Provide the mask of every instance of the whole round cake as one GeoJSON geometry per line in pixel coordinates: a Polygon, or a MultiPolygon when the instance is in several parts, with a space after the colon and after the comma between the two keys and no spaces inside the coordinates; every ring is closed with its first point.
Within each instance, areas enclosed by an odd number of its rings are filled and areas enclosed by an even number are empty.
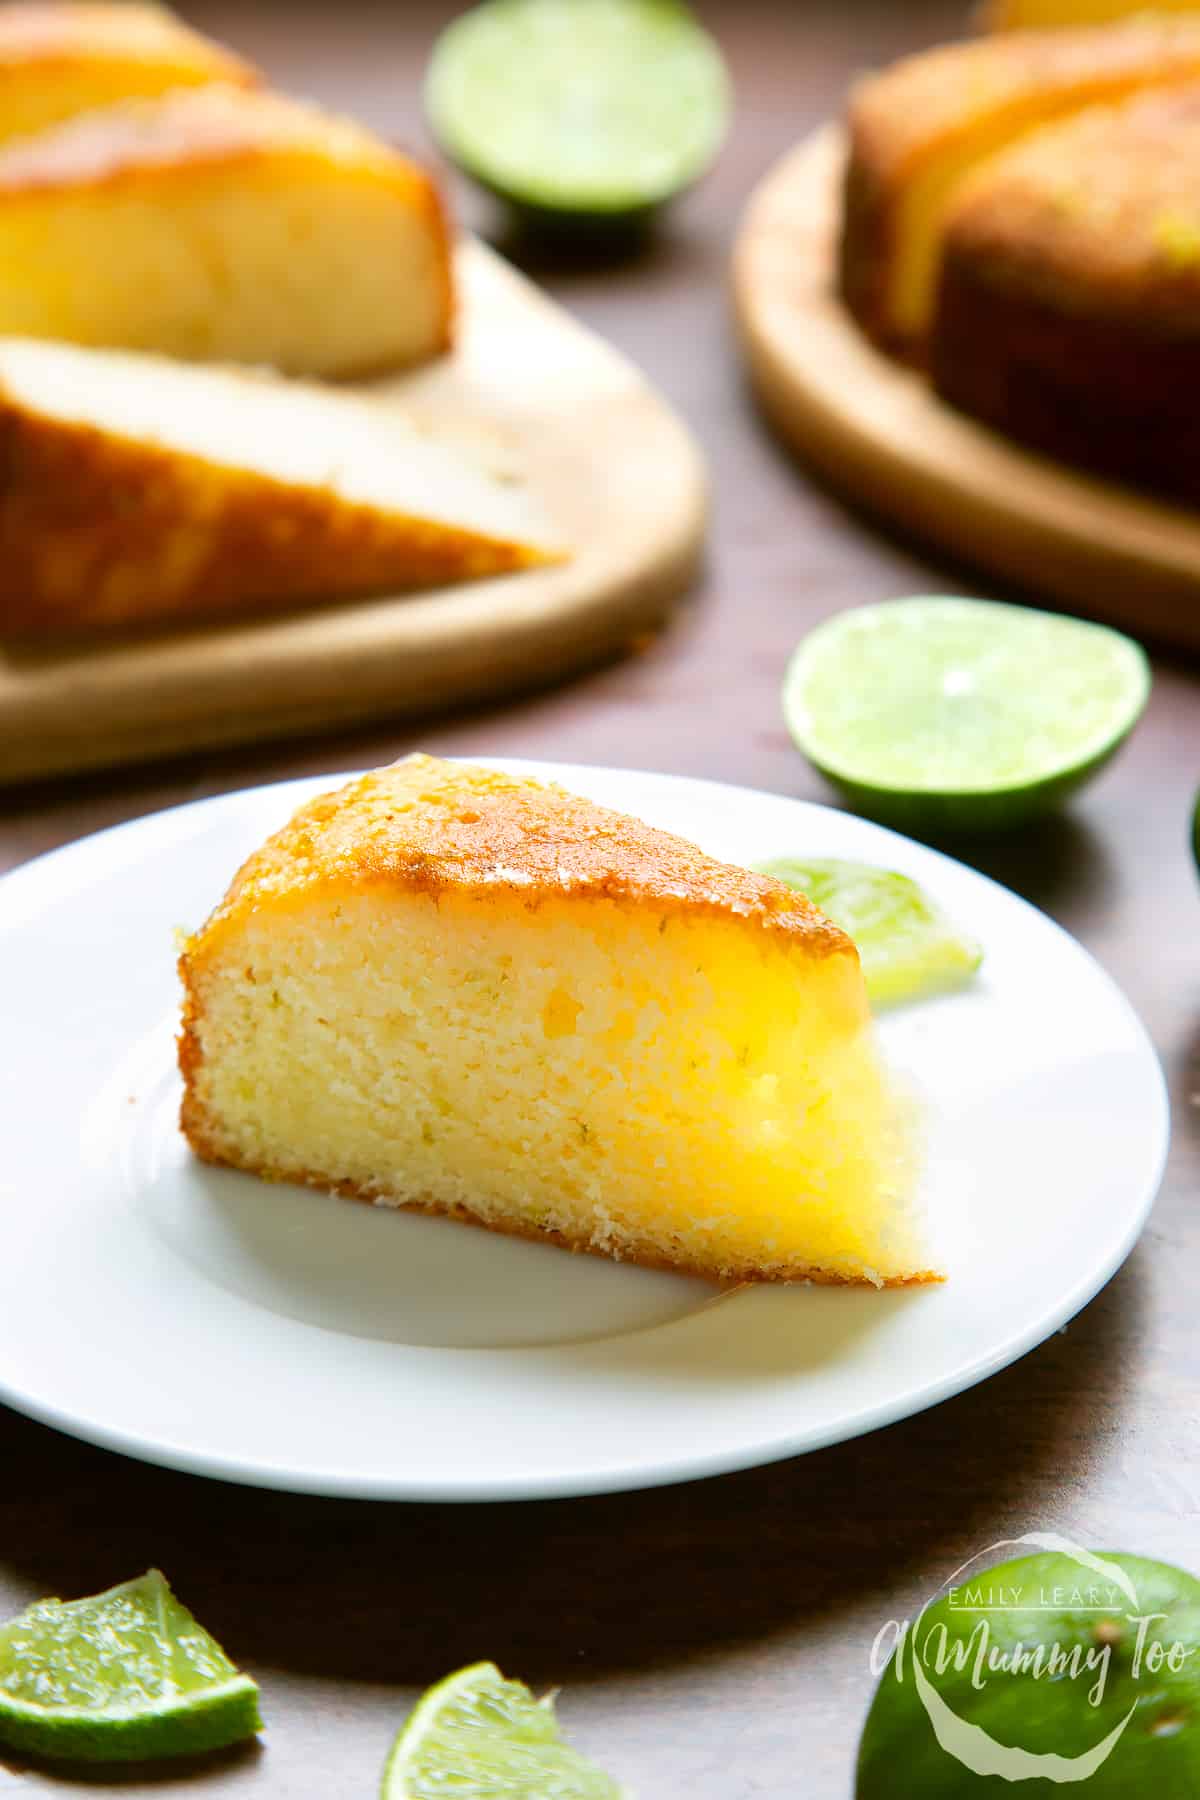
{"type": "Polygon", "coordinates": [[[1200,11],[1191,17],[1159,18],[1150,15],[1115,26],[1071,31],[1026,32],[947,45],[910,56],[856,84],[848,109],[850,148],[845,181],[840,274],[841,297],[864,331],[883,347],[919,361],[925,360],[946,221],[964,182],[1011,146],[1093,104],[1115,104],[1143,91],[1200,81],[1200,11]]]}

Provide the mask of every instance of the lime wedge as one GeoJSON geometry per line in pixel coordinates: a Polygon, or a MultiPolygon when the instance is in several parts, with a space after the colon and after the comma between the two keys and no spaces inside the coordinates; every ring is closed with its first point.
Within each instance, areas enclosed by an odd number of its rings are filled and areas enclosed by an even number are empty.
{"type": "Polygon", "coordinates": [[[485,0],[448,26],[436,43],[426,85],[426,105],[433,132],[445,154],[479,182],[520,207],[558,219],[614,223],[645,215],[698,178],[714,158],[727,129],[730,90],[720,50],[681,0],[485,0]]]}
{"type": "Polygon", "coordinates": [[[1011,605],[956,598],[916,598],[852,609],[825,622],[800,643],[787,672],[782,701],[790,732],[806,756],[861,810],[902,828],[921,830],[985,830],[1012,826],[1056,806],[1109,759],[1134,727],[1150,694],[1150,671],[1144,652],[1132,640],[1109,628],[1011,605]]]}
{"type": "Polygon", "coordinates": [[[505,1679],[493,1664],[481,1663],[462,1669],[426,1692],[401,1730],[383,1771],[381,1800],[511,1800],[619,1800],[623,1791],[608,1777],[562,1742],[549,1698],[539,1702],[522,1683],[505,1679]]]}
{"type": "Polygon", "coordinates": [[[915,880],[900,874],[851,860],[780,858],[758,865],[758,870],[803,893],[854,940],[858,948],[869,996],[876,1007],[894,1005],[963,985],[976,973],[983,956],[978,944],[961,934],[915,880]]]}
{"type": "Polygon", "coordinates": [[[238,1670],[175,1597],[161,1573],[155,1570],[95,1597],[69,1602],[43,1600],[0,1628],[0,1741],[23,1753],[52,1758],[100,1762],[153,1760],[220,1748],[253,1735],[260,1727],[257,1686],[238,1670]]]}

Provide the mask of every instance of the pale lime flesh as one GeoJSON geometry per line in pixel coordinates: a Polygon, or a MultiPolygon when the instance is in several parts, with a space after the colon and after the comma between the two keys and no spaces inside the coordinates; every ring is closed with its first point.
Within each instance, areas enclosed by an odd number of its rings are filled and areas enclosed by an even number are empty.
{"type": "Polygon", "coordinates": [[[437,42],[425,88],[431,128],[447,156],[475,178],[518,205],[549,215],[616,221],[654,209],[700,176],[713,158],[728,127],[728,82],[721,52],[681,0],[486,0],[453,22],[437,42]]]}
{"type": "Polygon", "coordinates": [[[895,1005],[961,986],[973,977],[983,957],[979,945],[960,931],[917,882],[907,876],[856,861],[782,857],[758,865],[760,871],[803,893],[853,939],[858,949],[869,996],[876,1007],[895,1005]]]}
{"type": "Polygon", "coordinates": [[[156,1570],[92,1598],[69,1602],[46,1599],[0,1628],[0,1742],[24,1753],[47,1758],[102,1762],[152,1760],[221,1748],[253,1735],[260,1727],[257,1689],[173,1595],[162,1574],[156,1570]]]}
{"type": "Polygon", "coordinates": [[[1106,627],[1008,604],[956,598],[915,598],[854,609],[830,618],[802,641],[790,664],[784,685],[783,706],[792,736],[810,760],[862,810],[903,828],[969,830],[1010,826],[1056,806],[1106,762],[1132,730],[1149,697],[1150,673],[1145,653],[1131,639],[1106,627]]]}
{"type": "Polygon", "coordinates": [[[622,1800],[622,1791],[612,1780],[562,1741],[550,1700],[538,1701],[522,1683],[505,1679],[494,1665],[483,1662],[456,1672],[425,1693],[397,1737],[384,1769],[380,1800],[494,1800],[608,1800],[622,1800]]]}

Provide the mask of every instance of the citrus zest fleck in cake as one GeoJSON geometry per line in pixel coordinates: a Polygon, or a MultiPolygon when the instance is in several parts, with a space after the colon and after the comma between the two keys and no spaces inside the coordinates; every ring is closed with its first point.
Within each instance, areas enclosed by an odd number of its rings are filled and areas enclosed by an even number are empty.
{"type": "Polygon", "coordinates": [[[775,881],[715,861],[687,842],[547,784],[415,756],[305,806],[242,867],[223,902],[183,951],[183,1128],[195,1152],[211,1161],[389,1204],[415,1206],[570,1247],[726,1280],[752,1278],[888,1284],[935,1279],[912,1206],[906,1108],[895,1099],[877,1056],[858,957],[850,940],[806,900],[775,881]]]}

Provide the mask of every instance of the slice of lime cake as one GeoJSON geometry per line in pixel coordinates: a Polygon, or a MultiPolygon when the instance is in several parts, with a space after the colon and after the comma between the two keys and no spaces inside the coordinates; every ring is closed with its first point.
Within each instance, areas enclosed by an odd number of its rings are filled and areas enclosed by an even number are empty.
{"type": "Polygon", "coordinates": [[[242,616],[335,599],[393,593],[498,575],[563,560],[564,552],[525,484],[368,396],[254,370],[180,363],[155,355],[0,337],[0,634],[32,634],[242,616]]]}
{"type": "Polygon", "coordinates": [[[455,297],[450,230],[436,183],[425,169],[349,119],[261,90],[217,82],[97,108],[44,131],[0,145],[0,332],[97,346],[153,351],[190,360],[243,362],[323,378],[371,376],[439,355],[451,346],[455,297]]]}
{"type": "Polygon", "coordinates": [[[415,756],[308,804],[242,867],[224,900],[183,951],[183,1131],[202,1158],[395,1206],[414,1206],[577,1249],[719,1277],[891,1284],[935,1279],[910,1200],[912,1169],[903,1117],[878,1059],[857,952],[847,935],[782,883],[716,862],[689,843],[549,785],[415,756]]]}

